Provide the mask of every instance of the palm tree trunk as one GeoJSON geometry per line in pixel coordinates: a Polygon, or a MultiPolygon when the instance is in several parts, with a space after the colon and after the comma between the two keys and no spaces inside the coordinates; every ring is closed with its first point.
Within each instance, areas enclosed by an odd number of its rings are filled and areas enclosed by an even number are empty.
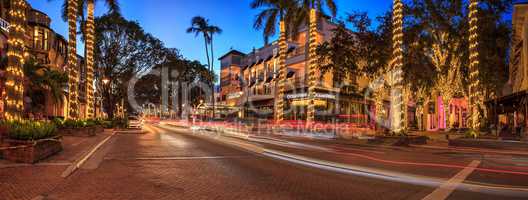
{"type": "Polygon", "coordinates": [[[24,48],[25,26],[26,19],[25,12],[27,6],[25,0],[11,0],[10,3],[11,11],[9,16],[12,29],[11,27],[9,34],[10,40],[8,43],[8,64],[6,72],[6,82],[5,84],[7,97],[5,101],[5,117],[9,120],[18,120],[23,117],[24,107],[24,85],[23,60],[24,48]]]}
{"type": "Polygon", "coordinates": [[[403,55],[402,42],[403,44],[403,4],[401,0],[394,0],[393,5],[393,55],[392,53],[393,60],[392,62],[393,64],[391,72],[391,82],[392,86],[391,91],[391,129],[394,134],[401,134],[403,131],[403,112],[402,105],[403,101],[402,96],[402,77],[403,55]]]}
{"type": "MultiPolygon", "coordinates": [[[[211,67],[210,72],[211,70],[213,77],[211,78],[214,78],[214,60],[215,62],[214,58],[213,41],[213,34],[211,34],[211,49],[210,47],[211,55],[211,67]]],[[[214,119],[215,117],[215,88],[214,79],[212,81],[212,98],[213,96],[212,103],[212,113],[214,119]]]]}
{"type": "Polygon", "coordinates": [[[317,68],[316,59],[317,37],[317,15],[316,10],[312,8],[309,14],[309,30],[308,39],[309,43],[308,56],[307,58],[308,62],[308,84],[309,88],[308,91],[309,97],[309,101],[307,115],[307,123],[309,124],[315,120],[315,106],[314,102],[315,98],[315,89],[318,81],[317,80],[316,70],[317,68]]]}
{"type": "Polygon", "coordinates": [[[277,102],[277,106],[275,110],[275,121],[277,122],[281,122],[284,118],[284,105],[285,87],[285,83],[287,74],[286,57],[287,50],[286,31],[286,26],[285,22],[281,18],[280,25],[279,48],[279,72],[278,83],[279,81],[278,87],[277,102]]]}
{"type": "MultiPolygon", "coordinates": [[[[206,54],[208,69],[211,70],[211,67],[209,53],[208,42],[208,38],[206,34],[204,32],[204,41],[206,54]]],[[[207,114],[207,112],[204,113],[207,114]]]]}
{"type": "Polygon", "coordinates": [[[68,0],[68,24],[69,28],[68,45],[68,56],[67,61],[68,59],[69,79],[69,90],[68,101],[69,107],[67,117],[77,119],[79,115],[78,110],[79,110],[78,97],[78,83],[77,60],[76,42],[77,26],[76,20],[77,18],[77,0],[68,0]]]}
{"type": "Polygon", "coordinates": [[[93,86],[94,68],[94,34],[95,36],[94,29],[94,0],[88,0],[87,7],[87,11],[88,11],[87,15],[86,28],[85,52],[86,62],[86,74],[87,72],[86,79],[86,117],[90,119],[94,118],[94,90],[93,86]]]}
{"type": "Polygon", "coordinates": [[[478,69],[479,65],[478,36],[478,6],[479,0],[470,0],[470,4],[469,8],[470,12],[468,17],[470,18],[470,35],[469,39],[470,53],[470,63],[469,70],[470,74],[469,97],[469,105],[470,127],[475,130],[480,129],[480,117],[482,116],[480,112],[480,106],[482,106],[482,96],[479,90],[479,71],[478,69]]]}
{"type": "Polygon", "coordinates": [[[375,104],[375,118],[377,127],[376,130],[382,130],[382,127],[383,129],[385,124],[384,122],[382,114],[384,109],[383,100],[383,90],[384,88],[382,87],[374,92],[375,104]]]}
{"type": "Polygon", "coordinates": [[[207,35],[204,34],[204,41],[206,54],[207,62],[208,69],[210,70],[211,67],[209,53],[208,43],[208,39],[207,35]]]}

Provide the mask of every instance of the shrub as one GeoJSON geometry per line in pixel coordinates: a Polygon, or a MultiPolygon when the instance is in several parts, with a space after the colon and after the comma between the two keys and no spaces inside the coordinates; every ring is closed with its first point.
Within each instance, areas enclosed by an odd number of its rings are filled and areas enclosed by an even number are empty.
{"type": "Polygon", "coordinates": [[[104,120],[106,121],[101,121],[101,125],[105,128],[113,128],[113,124],[112,121],[110,121],[104,120]]]}
{"type": "Polygon", "coordinates": [[[112,127],[117,128],[127,128],[128,126],[128,121],[125,117],[125,119],[117,118],[112,120],[112,127]]]}
{"type": "Polygon", "coordinates": [[[87,120],[86,120],[88,124],[95,126],[102,125],[103,125],[104,121],[105,120],[99,119],[89,119],[87,120]]]}
{"type": "Polygon", "coordinates": [[[479,136],[479,132],[476,131],[472,129],[470,129],[465,132],[465,137],[468,138],[477,138],[479,136]]]}
{"type": "Polygon", "coordinates": [[[65,120],[61,118],[53,118],[52,123],[55,124],[56,127],[58,128],[62,128],[64,125],[65,120]]]}
{"type": "Polygon", "coordinates": [[[69,120],[65,120],[63,124],[63,128],[80,128],[84,127],[84,124],[82,120],[77,120],[67,119],[69,120]]]}
{"type": "Polygon", "coordinates": [[[57,129],[55,124],[51,122],[31,121],[2,121],[0,126],[6,127],[7,131],[7,137],[11,139],[22,140],[36,140],[50,138],[56,136],[57,132],[57,129]]]}
{"type": "Polygon", "coordinates": [[[65,120],[62,124],[63,125],[58,127],[65,128],[84,128],[93,127],[102,123],[97,120],[91,120],[93,119],[85,120],[77,120],[67,119],[69,120],[65,120]]]}

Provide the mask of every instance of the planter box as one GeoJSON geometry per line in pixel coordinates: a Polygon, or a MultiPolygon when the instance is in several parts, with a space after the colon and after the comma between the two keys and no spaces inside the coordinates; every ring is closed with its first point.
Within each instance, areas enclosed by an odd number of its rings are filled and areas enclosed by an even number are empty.
{"type": "Polygon", "coordinates": [[[374,136],[376,137],[367,141],[371,144],[383,144],[395,146],[409,146],[410,144],[417,145],[422,145],[427,144],[427,139],[429,139],[425,136],[422,136],[411,135],[407,136],[374,136]]]}
{"type": "Polygon", "coordinates": [[[32,164],[49,157],[61,151],[62,151],[62,144],[61,139],[63,139],[60,136],[52,138],[34,141],[14,140],[10,139],[6,139],[5,143],[9,145],[9,147],[14,147],[16,148],[8,149],[4,150],[4,159],[15,162],[26,163],[32,164]]]}
{"type": "Polygon", "coordinates": [[[65,128],[59,129],[59,134],[61,135],[70,136],[87,137],[91,137],[96,135],[97,129],[94,127],[90,127],[88,128],[65,128]]]}
{"type": "Polygon", "coordinates": [[[449,146],[462,147],[466,147],[487,148],[496,149],[517,150],[524,150],[524,151],[528,150],[528,142],[516,141],[495,140],[491,139],[479,139],[461,138],[457,138],[459,139],[455,139],[449,140],[449,146]]]}
{"type": "Polygon", "coordinates": [[[101,133],[105,131],[103,127],[104,126],[98,125],[96,126],[95,127],[95,133],[101,133]]]}

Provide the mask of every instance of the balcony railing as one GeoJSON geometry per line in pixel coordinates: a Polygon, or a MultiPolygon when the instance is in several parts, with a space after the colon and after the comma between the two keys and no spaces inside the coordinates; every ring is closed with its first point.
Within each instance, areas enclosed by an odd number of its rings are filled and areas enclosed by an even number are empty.
{"type": "Polygon", "coordinates": [[[301,55],[305,55],[306,52],[305,45],[301,45],[303,46],[297,46],[293,51],[288,53],[287,56],[288,60],[290,58],[296,57],[301,55]]]}
{"type": "Polygon", "coordinates": [[[0,28],[7,32],[9,32],[9,26],[10,26],[9,22],[8,22],[5,20],[1,18],[0,19],[0,28]]]}

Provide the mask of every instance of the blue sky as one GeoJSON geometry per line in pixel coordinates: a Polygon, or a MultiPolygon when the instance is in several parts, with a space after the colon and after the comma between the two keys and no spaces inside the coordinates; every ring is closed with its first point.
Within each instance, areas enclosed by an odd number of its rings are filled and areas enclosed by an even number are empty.
{"type": "MultiPolygon", "coordinates": [[[[138,21],[144,29],[164,42],[167,47],[180,49],[184,57],[206,63],[204,45],[201,37],[195,38],[193,34],[188,34],[184,31],[190,26],[190,21],[193,16],[200,15],[210,19],[210,22],[222,28],[224,33],[215,37],[215,57],[217,58],[233,48],[244,52],[248,52],[263,45],[263,41],[261,32],[253,29],[252,24],[258,10],[252,10],[249,6],[250,0],[121,0],[120,5],[124,16],[130,20],[138,21]]],[[[356,10],[367,11],[372,18],[389,10],[392,4],[392,0],[336,0],[339,10],[339,15],[343,16],[348,12],[356,10]]],[[[46,13],[52,18],[52,28],[60,34],[67,36],[67,25],[60,17],[62,0],[27,0],[33,7],[46,13]]],[[[96,10],[96,16],[108,11],[100,0],[96,10]]],[[[218,73],[219,63],[216,60],[215,67],[218,73]]],[[[79,52],[82,52],[82,44],[79,44],[79,52]]]]}

